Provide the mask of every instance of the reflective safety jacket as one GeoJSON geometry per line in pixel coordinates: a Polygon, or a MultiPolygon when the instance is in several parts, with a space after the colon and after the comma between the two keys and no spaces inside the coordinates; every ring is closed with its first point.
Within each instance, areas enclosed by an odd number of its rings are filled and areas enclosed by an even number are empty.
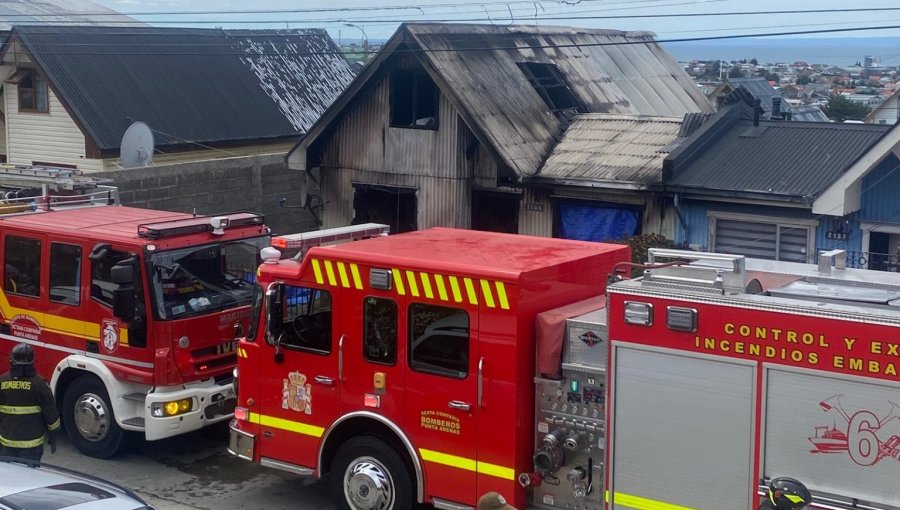
{"type": "Polygon", "coordinates": [[[44,444],[47,439],[47,431],[53,433],[60,428],[60,421],[51,390],[46,380],[36,375],[33,367],[13,367],[12,371],[0,376],[0,444],[5,447],[16,448],[33,448],[44,444]]]}

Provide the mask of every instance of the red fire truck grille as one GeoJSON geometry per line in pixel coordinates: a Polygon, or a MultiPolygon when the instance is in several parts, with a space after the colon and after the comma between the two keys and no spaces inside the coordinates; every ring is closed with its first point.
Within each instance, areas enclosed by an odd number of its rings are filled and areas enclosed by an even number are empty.
{"type": "Polygon", "coordinates": [[[232,367],[236,364],[236,355],[234,351],[221,353],[217,346],[213,346],[195,350],[191,352],[191,359],[195,372],[202,375],[216,372],[220,372],[224,369],[232,367]]]}

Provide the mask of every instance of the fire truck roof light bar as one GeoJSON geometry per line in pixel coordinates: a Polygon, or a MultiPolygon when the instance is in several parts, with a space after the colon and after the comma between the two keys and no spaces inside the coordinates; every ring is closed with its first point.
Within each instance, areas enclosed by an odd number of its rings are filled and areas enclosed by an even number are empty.
{"type": "Polygon", "coordinates": [[[219,215],[200,216],[179,220],[138,225],[137,230],[138,237],[154,240],[169,237],[206,232],[213,233],[214,227],[211,222],[215,218],[227,218],[227,226],[222,226],[226,231],[240,227],[264,225],[264,215],[248,212],[240,212],[219,215]]]}
{"type": "Polygon", "coordinates": [[[383,224],[371,223],[354,225],[301,233],[276,236],[272,238],[272,246],[279,249],[294,249],[305,250],[311,247],[332,243],[343,242],[364,238],[386,235],[390,233],[390,226],[383,224]]]}

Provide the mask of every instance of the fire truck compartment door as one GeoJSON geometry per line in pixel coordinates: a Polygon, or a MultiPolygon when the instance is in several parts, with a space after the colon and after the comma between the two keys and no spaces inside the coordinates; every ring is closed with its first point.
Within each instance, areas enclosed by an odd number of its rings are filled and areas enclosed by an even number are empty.
{"type": "Polygon", "coordinates": [[[614,377],[611,400],[612,437],[610,491],[611,508],[622,509],[664,508],[676,510],[702,509],[731,510],[746,510],[751,507],[755,482],[752,472],[755,381],[755,369],[751,364],[707,356],[703,357],[623,346],[614,344],[614,377]]]}
{"type": "Polygon", "coordinates": [[[900,498],[900,390],[896,384],[831,377],[818,373],[770,368],[766,371],[765,388],[765,438],[762,463],[764,477],[789,476],[800,480],[812,490],[850,498],[856,498],[878,504],[896,505],[900,498]]]}

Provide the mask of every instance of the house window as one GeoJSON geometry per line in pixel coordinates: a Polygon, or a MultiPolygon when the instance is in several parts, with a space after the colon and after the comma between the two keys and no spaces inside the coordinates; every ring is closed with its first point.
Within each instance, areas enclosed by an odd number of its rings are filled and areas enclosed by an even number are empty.
{"type": "Polygon", "coordinates": [[[438,99],[439,95],[437,87],[433,80],[425,72],[398,71],[391,74],[391,114],[390,123],[392,127],[431,129],[437,129],[438,123],[438,99]]]}
{"type": "Polygon", "coordinates": [[[571,109],[583,110],[582,106],[569,87],[558,67],[554,64],[527,62],[517,64],[530,83],[545,102],[553,113],[571,109]]]}
{"type": "Polygon", "coordinates": [[[34,112],[45,113],[49,112],[48,99],[48,87],[45,80],[34,71],[27,73],[18,83],[19,110],[25,112],[34,112]]]}
{"type": "Polygon", "coordinates": [[[797,224],[778,221],[750,221],[742,219],[723,218],[719,217],[712,220],[713,236],[713,251],[720,253],[742,254],[751,258],[807,263],[811,261],[811,225],[797,224]]]}

